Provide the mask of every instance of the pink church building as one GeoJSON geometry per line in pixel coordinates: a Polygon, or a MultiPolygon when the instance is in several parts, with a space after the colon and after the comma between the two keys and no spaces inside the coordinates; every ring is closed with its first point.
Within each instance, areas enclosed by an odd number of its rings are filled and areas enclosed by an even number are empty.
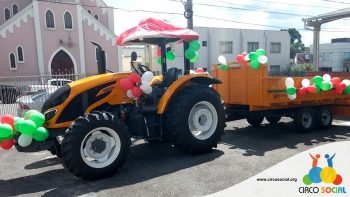
{"type": "Polygon", "coordinates": [[[88,74],[97,74],[96,47],[90,43],[92,41],[98,43],[106,53],[106,59],[107,69],[113,71],[119,70],[118,49],[115,44],[116,36],[114,33],[114,23],[113,8],[109,7],[101,0],[0,0],[0,76],[31,74],[54,74],[61,73],[88,74]]]}

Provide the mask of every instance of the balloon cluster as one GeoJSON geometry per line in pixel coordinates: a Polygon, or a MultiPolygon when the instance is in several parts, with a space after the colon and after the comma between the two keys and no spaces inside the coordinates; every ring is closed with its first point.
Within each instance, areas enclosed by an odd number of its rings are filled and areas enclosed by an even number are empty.
{"type": "Polygon", "coordinates": [[[287,95],[290,100],[295,100],[297,96],[296,95],[296,91],[297,91],[295,87],[294,86],[294,82],[293,78],[289,77],[285,80],[285,82],[287,95]]]}
{"type": "Polygon", "coordinates": [[[190,70],[190,74],[200,73],[204,73],[205,72],[203,68],[198,68],[195,70],[190,70]]]}
{"type": "Polygon", "coordinates": [[[236,60],[240,63],[243,63],[245,60],[246,62],[250,61],[250,65],[252,69],[256,70],[259,69],[261,64],[266,64],[268,61],[268,57],[267,59],[266,53],[264,49],[258,49],[254,52],[250,52],[249,54],[246,52],[244,52],[236,56],[236,60]]]}
{"type": "Polygon", "coordinates": [[[0,147],[6,150],[10,149],[14,144],[14,136],[17,132],[21,134],[18,139],[18,144],[22,147],[27,147],[32,143],[33,139],[37,141],[44,141],[48,138],[49,134],[47,129],[41,126],[45,123],[45,118],[43,114],[35,110],[29,110],[24,114],[24,118],[14,117],[10,115],[4,115],[0,120],[1,121],[0,128],[0,147]]]}
{"type": "Polygon", "coordinates": [[[226,58],[224,56],[220,55],[218,58],[218,60],[220,64],[220,66],[218,68],[224,71],[227,71],[229,68],[226,58]]]}
{"type": "Polygon", "coordinates": [[[186,49],[185,54],[185,58],[189,60],[189,61],[194,63],[198,61],[199,57],[197,50],[198,51],[200,47],[201,46],[199,41],[198,40],[194,40],[189,43],[189,47],[190,48],[186,49]]]}
{"type": "MultiPolygon", "coordinates": [[[[167,60],[174,61],[176,57],[176,54],[172,51],[170,50],[166,52],[166,56],[167,60]]],[[[157,58],[158,56],[157,61],[157,63],[160,64],[162,63],[161,56],[161,48],[158,48],[157,51],[157,58]]]]}
{"type": "Polygon", "coordinates": [[[127,96],[130,98],[137,98],[141,96],[142,94],[142,92],[146,94],[151,94],[153,89],[152,90],[151,81],[152,80],[154,75],[153,74],[151,71],[146,71],[140,78],[140,75],[136,73],[132,73],[129,77],[124,78],[120,80],[120,87],[125,90],[127,91],[127,96]]]}

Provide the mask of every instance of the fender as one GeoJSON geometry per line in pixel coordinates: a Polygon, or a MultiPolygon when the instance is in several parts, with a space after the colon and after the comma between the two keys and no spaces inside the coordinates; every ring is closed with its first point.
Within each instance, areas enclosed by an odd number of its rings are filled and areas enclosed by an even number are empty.
{"type": "Polygon", "coordinates": [[[176,91],[180,89],[180,87],[186,84],[190,83],[194,83],[207,85],[216,84],[221,84],[222,82],[218,79],[214,78],[208,74],[204,73],[197,73],[195,74],[190,74],[183,77],[177,80],[172,84],[169,87],[160,100],[157,107],[157,112],[158,114],[162,114],[164,113],[169,102],[171,98],[175,95],[176,91]]]}

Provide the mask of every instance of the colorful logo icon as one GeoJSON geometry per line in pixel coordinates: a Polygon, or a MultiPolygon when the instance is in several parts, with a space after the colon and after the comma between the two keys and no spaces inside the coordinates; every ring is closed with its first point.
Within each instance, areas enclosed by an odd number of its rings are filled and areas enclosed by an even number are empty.
{"type": "Polygon", "coordinates": [[[337,173],[335,169],[333,167],[333,158],[334,158],[336,154],[334,154],[331,158],[329,154],[325,154],[324,156],[327,161],[328,166],[323,168],[317,166],[318,162],[320,158],[320,154],[317,154],[314,156],[309,153],[309,154],[312,159],[312,167],[309,172],[310,173],[306,174],[303,178],[303,181],[305,185],[310,185],[313,183],[319,183],[323,182],[328,184],[333,183],[334,185],[338,185],[342,183],[342,176],[338,174],[337,173]]]}

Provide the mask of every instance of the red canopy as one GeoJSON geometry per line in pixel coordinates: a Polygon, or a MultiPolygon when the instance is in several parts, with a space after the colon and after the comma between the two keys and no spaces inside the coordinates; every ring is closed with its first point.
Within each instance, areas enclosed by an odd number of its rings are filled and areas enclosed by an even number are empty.
{"type": "Polygon", "coordinates": [[[135,27],[129,29],[121,34],[117,39],[116,44],[118,45],[153,44],[157,45],[164,44],[177,41],[179,40],[183,40],[187,42],[198,39],[199,38],[199,34],[189,29],[177,27],[172,25],[165,21],[159,20],[153,18],[149,18],[142,21],[135,27]]]}

